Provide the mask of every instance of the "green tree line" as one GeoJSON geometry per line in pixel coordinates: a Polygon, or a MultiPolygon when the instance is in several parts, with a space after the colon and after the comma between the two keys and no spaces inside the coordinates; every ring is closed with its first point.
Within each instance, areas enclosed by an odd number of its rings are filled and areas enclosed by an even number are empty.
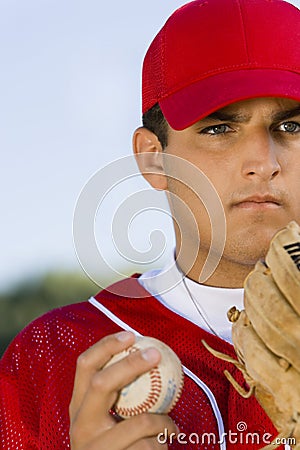
{"type": "Polygon", "coordinates": [[[10,290],[4,294],[0,294],[0,357],[10,342],[19,331],[30,322],[37,317],[46,312],[57,307],[72,303],[83,301],[87,299],[99,291],[99,287],[84,275],[80,273],[49,273],[36,280],[27,281],[10,290]]]}

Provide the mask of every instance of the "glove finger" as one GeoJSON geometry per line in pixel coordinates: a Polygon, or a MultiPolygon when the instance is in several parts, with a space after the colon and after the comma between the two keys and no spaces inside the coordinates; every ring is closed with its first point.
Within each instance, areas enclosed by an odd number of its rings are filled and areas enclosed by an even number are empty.
{"type": "Polygon", "coordinates": [[[287,367],[282,363],[282,359],[272,353],[257,334],[252,325],[245,311],[242,311],[237,321],[233,324],[232,331],[233,342],[241,360],[244,361],[246,372],[255,388],[255,396],[270,418],[278,430],[284,433],[284,436],[289,436],[292,432],[297,434],[297,419],[300,408],[300,374],[291,366],[287,367]]]}
{"type": "Polygon", "coordinates": [[[300,374],[291,366],[288,367],[282,363],[282,359],[271,352],[264,343],[253,328],[252,324],[243,310],[238,320],[233,324],[232,333],[233,343],[238,354],[242,357],[248,374],[257,384],[262,386],[275,396],[280,395],[281,390],[286,390],[287,392],[283,398],[288,399],[292,404],[294,396],[298,399],[299,405],[298,411],[300,411],[300,374]]]}
{"type": "Polygon", "coordinates": [[[274,282],[271,272],[262,262],[256,264],[255,269],[248,277],[245,283],[245,296],[244,301],[247,314],[255,330],[267,347],[278,356],[284,358],[300,372],[300,347],[298,344],[300,341],[300,317],[287,301],[274,282]]]}
{"type": "Polygon", "coordinates": [[[300,226],[295,222],[290,222],[287,227],[277,233],[271,242],[270,247],[266,256],[266,262],[271,271],[275,281],[281,291],[300,316],[300,231],[300,226]]]}

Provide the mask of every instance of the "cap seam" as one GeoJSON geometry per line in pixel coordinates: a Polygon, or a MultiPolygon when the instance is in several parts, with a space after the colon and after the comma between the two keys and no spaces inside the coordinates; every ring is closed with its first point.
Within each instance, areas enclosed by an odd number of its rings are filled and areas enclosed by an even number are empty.
{"type": "Polygon", "coordinates": [[[238,7],[239,11],[239,14],[242,26],[243,40],[244,44],[244,48],[246,52],[248,63],[250,63],[250,56],[248,42],[246,34],[246,26],[244,18],[242,9],[241,0],[237,0],[238,7]]]}
{"type": "MultiPolygon", "coordinates": [[[[162,69],[161,73],[165,73],[166,69],[165,53],[166,49],[166,40],[167,28],[169,27],[170,19],[166,22],[165,26],[163,34],[162,32],[161,41],[161,49],[162,47],[161,56],[161,61],[162,69]]],[[[160,97],[162,96],[162,92],[165,91],[166,87],[165,85],[165,81],[164,76],[162,82],[160,85],[160,91],[159,95],[160,97]],[[163,84],[164,86],[161,85],[163,84]]]]}

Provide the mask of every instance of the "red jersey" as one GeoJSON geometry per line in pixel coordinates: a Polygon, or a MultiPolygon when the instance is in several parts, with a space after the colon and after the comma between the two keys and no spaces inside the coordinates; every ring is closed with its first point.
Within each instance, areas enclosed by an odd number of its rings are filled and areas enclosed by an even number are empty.
{"type": "Polygon", "coordinates": [[[235,356],[233,348],[230,344],[207,332],[166,308],[142,288],[137,279],[133,277],[117,283],[118,293],[112,294],[106,289],[89,301],[56,309],[35,320],[22,331],[9,346],[0,362],[0,446],[2,450],[50,450],[64,450],[70,447],[68,409],[72,393],[77,357],[90,346],[106,335],[125,329],[133,329],[140,334],[155,337],[165,342],[177,353],[185,368],[185,381],[182,396],[170,414],[182,432],[177,442],[170,441],[163,431],[158,437],[160,443],[168,442],[170,450],[178,450],[184,448],[189,450],[204,449],[260,449],[278,435],[269,419],[253,397],[249,399],[241,398],[226,379],[223,372],[226,368],[247,389],[241,373],[233,366],[212,356],[201,343],[202,338],[216,350],[235,356]]]}

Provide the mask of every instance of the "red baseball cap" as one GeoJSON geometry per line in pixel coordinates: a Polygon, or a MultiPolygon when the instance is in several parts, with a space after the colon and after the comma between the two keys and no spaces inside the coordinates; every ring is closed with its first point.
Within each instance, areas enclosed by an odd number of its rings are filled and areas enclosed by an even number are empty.
{"type": "Polygon", "coordinates": [[[143,114],[158,102],[171,127],[178,130],[184,129],[216,110],[237,101],[258,97],[283,97],[300,100],[300,11],[294,6],[282,0],[194,0],[175,11],[151,43],[144,60],[143,71],[143,114]]]}

